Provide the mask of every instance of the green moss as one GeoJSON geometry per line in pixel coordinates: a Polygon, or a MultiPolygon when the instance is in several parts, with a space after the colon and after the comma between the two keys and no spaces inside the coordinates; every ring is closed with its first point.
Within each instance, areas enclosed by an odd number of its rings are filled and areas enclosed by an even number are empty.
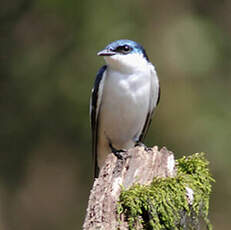
{"type": "Polygon", "coordinates": [[[181,220],[183,216],[187,219],[187,229],[195,229],[199,222],[199,219],[203,219],[206,224],[208,229],[213,229],[208,219],[209,200],[209,196],[211,192],[211,184],[214,180],[210,175],[208,167],[208,162],[205,158],[203,153],[196,153],[191,156],[182,158],[176,161],[177,173],[176,177],[172,178],[154,178],[153,182],[148,186],[137,184],[133,185],[129,190],[122,189],[117,210],[119,215],[124,214],[127,219],[129,225],[129,229],[134,229],[137,223],[142,224],[144,229],[152,229],[156,230],[169,229],[185,229],[185,224],[181,220]],[[192,205],[189,204],[187,195],[186,194],[186,187],[193,189],[193,200],[192,205]]]}

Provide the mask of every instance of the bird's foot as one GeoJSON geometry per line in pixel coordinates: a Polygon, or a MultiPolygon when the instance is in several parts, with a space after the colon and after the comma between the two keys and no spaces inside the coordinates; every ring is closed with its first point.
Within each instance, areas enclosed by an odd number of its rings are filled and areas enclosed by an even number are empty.
{"type": "Polygon", "coordinates": [[[127,151],[124,149],[120,149],[118,150],[113,147],[111,143],[109,145],[113,154],[118,158],[118,159],[123,160],[124,157],[123,154],[125,152],[127,151]]]}
{"type": "Polygon", "coordinates": [[[140,141],[137,141],[135,145],[136,148],[137,146],[140,147],[144,147],[145,151],[150,151],[151,149],[151,148],[146,146],[145,144],[140,141]]]}
{"type": "Polygon", "coordinates": [[[126,150],[120,149],[122,150],[118,150],[112,153],[118,158],[118,159],[123,160],[123,158],[124,158],[122,153],[126,152],[126,150]]]}
{"type": "Polygon", "coordinates": [[[147,148],[147,146],[143,143],[141,141],[137,141],[135,145],[135,147],[142,147],[147,148]]]}

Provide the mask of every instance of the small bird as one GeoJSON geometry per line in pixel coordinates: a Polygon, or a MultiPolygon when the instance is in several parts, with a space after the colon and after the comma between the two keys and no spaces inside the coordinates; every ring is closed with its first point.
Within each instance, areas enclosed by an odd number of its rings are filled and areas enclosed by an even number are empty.
{"type": "Polygon", "coordinates": [[[95,177],[98,177],[99,171],[103,166],[107,155],[112,152],[119,157],[127,149],[141,144],[147,132],[150,125],[153,112],[159,102],[160,94],[159,80],[154,67],[150,61],[143,47],[134,41],[122,39],[112,42],[96,55],[103,56],[107,64],[102,66],[96,77],[90,103],[90,110],[92,134],[92,144],[95,167],[95,177]]]}

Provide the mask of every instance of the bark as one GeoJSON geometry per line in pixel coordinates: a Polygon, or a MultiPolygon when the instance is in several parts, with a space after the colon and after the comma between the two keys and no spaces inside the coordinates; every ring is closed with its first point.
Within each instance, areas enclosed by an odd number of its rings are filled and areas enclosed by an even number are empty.
{"type": "MultiPolygon", "coordinates": [[[[114,154],[109,154],[106,161],[105,165],[100,172],[99,177],[95,179],[93,187],[90,194],[85,222],[84,221],[83,229],[87,230],[94,229],[129,229],[126,220],[122,217],[122,221],[118,221],[117,208],[117,203],[121,190],[121,184],[126,189],[128,189],[135,183],[148,185],[152,182],[154,177],[160,177],[162,178],[175,176],[175,163],[173,153],[164,148],[159,151],[157,146],[146,150],[144,147],[138,147],[132,148],[123,154],[123,159],[121,160],[114,156],[114,154]]],[[[141,229],[141,226],[136,226],[136,229],[141,229]]]]}

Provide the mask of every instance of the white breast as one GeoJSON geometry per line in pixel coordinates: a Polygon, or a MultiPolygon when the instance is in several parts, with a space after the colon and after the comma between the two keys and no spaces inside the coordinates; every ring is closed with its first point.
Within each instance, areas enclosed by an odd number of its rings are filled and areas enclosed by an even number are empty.
{"type": "Polygon", "coordinates": [[[133,53],[126,55],[121,55],[105,56],[105,60],[107,63],[107,68],[104,75],[99,93],[100,103],[98,115],[97,155],[97,162],[100,169],[105,161],[106,157],[111,151],[109,144],[110,143],[118,150],[133,147],[143,130],[148,112],[151,112],[156,105],[158,96],[159,85],[157,76],[153,65],[146,60],[141,53],[133,53]]]}
{"type": "Polygon", "coordinates": [[[124,149],[134,146],[135,139],[139,137],[142,131],[149,108],[150,99],[151,77],[152,77],[148,67],[146,71],[140,71],[135,74],[118,72],[109,68],[108,68],[106,73],[99,118],[99,144],[98,142],[99,163],[100,165],[100,158],[104,158],[106,154],[110,153],[109,143],[110,141],[115,149],[124,149]]]}

